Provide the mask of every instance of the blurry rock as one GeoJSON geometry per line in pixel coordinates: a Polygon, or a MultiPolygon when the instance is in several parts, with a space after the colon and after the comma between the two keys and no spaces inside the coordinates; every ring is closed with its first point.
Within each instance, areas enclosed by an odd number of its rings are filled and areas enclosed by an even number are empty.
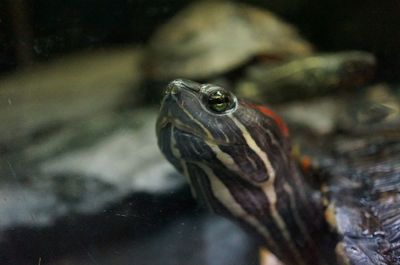
{"type": "MultiPolygon", "coordinates": [[[[341,98],[336,98],[322,97],[324,98],[313,99],[299,102],[287,103],[276,107],[276,110],[291,127],[301,127],[309,129],[318,135],[327,134],[332,133],[337,127],[338,117],[345,106],[344,100],[341,98]]],[[[296,130],[291,136],[296,136],[297,132],[296,130]]]]}
{"type": "Polygon", "coordinates": [[[137,192],[156,194],[164,194],[177,189],[183,185],[184,181],[164,159],[157,148],[154,126],[156,116],[156,112],[152,110],[137,110],[134,112],[105,114],[84,119],[66,124],[64,128],[45,137],[39,141],[34,142],[21,151],[5,154],[1,163],[0,172],[1,176],[0,189],[0,231],[19,226],[35,226],[52,225],[57,219],[73,214],[89,214],[100,212],[109,205],[137,192]]]}
{"type": "Polygon", "coordinates": [[[362,134],[374,132],[379,132],[385,134],[400,134],[400,94],[395,92],[399,91],[397,86],[381,83],[366,87],[359,96],[351,99],[347,99],[348,108],[340,115],[339,124],[340,128],[350,133],[358,134],[362,134]]]}
{"type": "Polygon", "coordinates": [[[151,39],[145,62],[147,78],[154,80],[167,80],[179,77],[197,80],[202,79],[208,79],[227,72],[247,63],[255,57],[260,57],[260,60],[279,60],[292,57],[309,55],[312,51],[311,45],[298,34],[294,28],[270,12],[247,5],[235,2],[221,1],[197,1],[180,12],[168,22],[159,29],[151,39]]]}
{"type": "MultiPolygon", "coordinates": [[[[382,133],[397,134],[400,132],[400,93],[395,94],[399,87],[383,83],[379,83],[368,87],[362,88],[356,93],[352,93],[350,98],[348,94],[331,97],[322,97],[301,101],[276,105],[274,108],[292,128],[307,128],[318,135],[334,133],[337,129],[352,134],[369,134],[374,131],[382,133]]],[[[291,135],[296,137],[297,131],[291,135]]]]}
{"type": "Polygon", "coordinates": [[[166,220],[171,216],[184,214],[194,204],[184,180],[161,155],[156,144],[155,129],[156,110],[151,109],[137,109],[132,111],[120,112],[111,112],[64,123],[61,128],[41,136],[23,149],[5,152],[0,162],[0,264],[24,265],[30,262],[38,262],[38,257],[47,262],[66,254],[80,251],[83,245],[95,247],[104,242],[111,243],[126,238],[136,238],[144,233],[148,233],[165,225],[166,220]]]}
{"type": "Polygon", "coordinates": [[[37,132],[44,127],[50,129],[62,123],[76,118],[85,117],[115,107],[135,85],[141,77],[139,65],[141,56],[141,50],[133,47],[124,49],[106,50],[94,52],[89,52],[62,58],[53,62],[36,65],[32,68],[0,79],[0,121],[0,145],[13,140],[20,139],[37,132]]]}

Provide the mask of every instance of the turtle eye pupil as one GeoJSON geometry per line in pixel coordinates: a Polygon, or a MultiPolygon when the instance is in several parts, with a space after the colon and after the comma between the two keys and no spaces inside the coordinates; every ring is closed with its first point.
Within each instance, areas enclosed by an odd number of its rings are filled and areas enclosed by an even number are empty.
{"type": "Polygon", "coordinates": [[[208,95],[208,99],[207,102],[210,109],[218,113],[221,113],[231,108],[233,104],[232,105],[233,102],[231,96],[227,92],[220,90],[216,90],[218,91],[214,91],[208,95]]]}

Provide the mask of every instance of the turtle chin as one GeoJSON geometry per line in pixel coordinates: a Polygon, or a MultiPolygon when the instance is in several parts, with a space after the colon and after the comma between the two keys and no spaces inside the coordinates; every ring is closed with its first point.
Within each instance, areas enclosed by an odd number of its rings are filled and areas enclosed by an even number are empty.
{"type": "Polygon", "coordinates": [[[160,149],[164,155],[177,169],[179,171],[183,174],[182,162],[188,162],[193,160],[197,160],[199,154],[197,153],[193,144],[195,143],[199,143],[204,141],[200,135],[199,135],[191,129],[190,130],[184,129],[170,121],[162,122],[157,124],[158,145],[160,149]]]}
{"type": "Polygon", "coordinates": [[[204,138],[202,134],[196,131],[195,128],[186,125],[178,121],[172,117],[166,116],[161,118],[157,121],[156,128],[157,135],[160,139],[161,134],[168,134],[170,139],[176,144],[180,144],[181,140],[189,142],[194,138],[200,139],[204,138]]]}

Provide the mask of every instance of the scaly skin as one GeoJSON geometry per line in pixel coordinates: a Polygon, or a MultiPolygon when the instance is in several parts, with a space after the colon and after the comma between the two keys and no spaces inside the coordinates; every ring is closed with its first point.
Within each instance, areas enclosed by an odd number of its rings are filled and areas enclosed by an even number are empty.
{"type": "Polygon", "coordinates": [[[319,194],[310,189],[298,169],[290,151],[289,132],[282,120],[272,111],[265,106],[256,105],[241,99],[237,99],[233,94],[220,87],[208,84],[204,85],[185,80],[175,80],[169,84],[161,108],[160,115],[157,122],[157,131],[159,147],[169,161],[174,165],[177,170],[187,177],[196,198],[213,211],[233,219],[258,238],[261,244],[265,246],[287,265],[309,265],[336,264],[334,253],[335,237],[328,231],[319,194]]]}

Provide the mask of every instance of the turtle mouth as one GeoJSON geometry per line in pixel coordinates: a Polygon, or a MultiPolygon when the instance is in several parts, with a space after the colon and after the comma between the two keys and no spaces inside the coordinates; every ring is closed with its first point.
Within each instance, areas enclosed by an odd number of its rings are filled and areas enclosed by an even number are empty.
{"type": "Polygon", "coordinates": [[[164,116],[157,124],[157,129],[158,133],[162,131],[161,130],[165,129],[170,128],[174,129],[175,133],[197,139],[203,142],[207,142],[208,144],[219,145],[231,145],[231,143],[224,142],[224,141],[208,137],[207,135],[201,134],[203,133],[197,131],[192,127],[183,123],[175,118],[170,116],[164,116]]]}
{"type": "Polygon", "coordinates": [[[178,130],[180,134],[182,134],[197,138],[204,140],[205,140],[205,137],[199,133],[194,130],[193,128],[170,116],[164,116],[159,121],[157,125],[158,129],[158,131],[160,131],[164,128],[168,128],[169,127],[174,128],[178,130]]]}

